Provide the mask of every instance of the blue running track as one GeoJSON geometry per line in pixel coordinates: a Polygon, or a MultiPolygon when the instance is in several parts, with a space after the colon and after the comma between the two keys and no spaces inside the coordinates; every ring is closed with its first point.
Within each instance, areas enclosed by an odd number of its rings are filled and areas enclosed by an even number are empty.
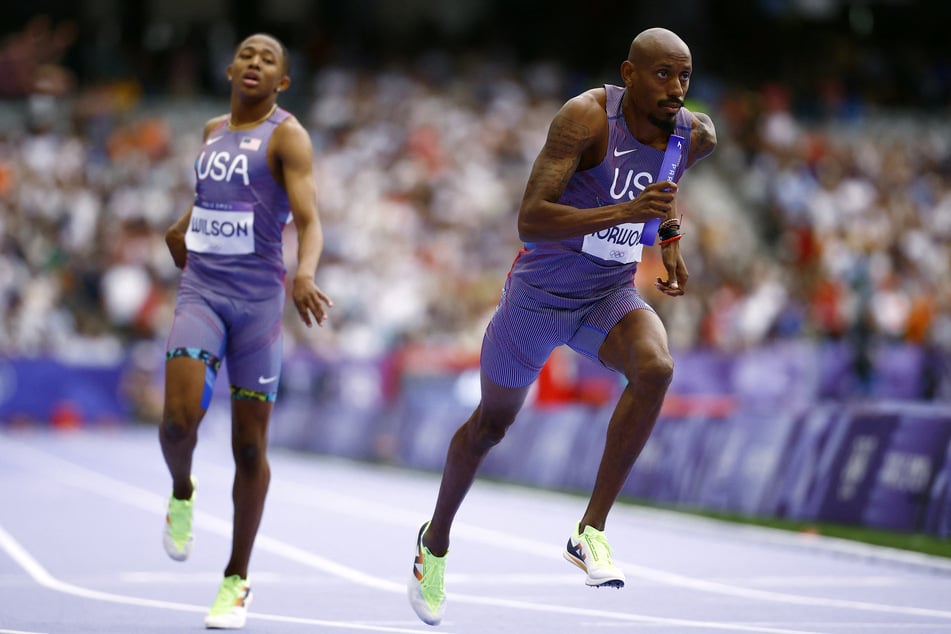
{"type": "MultiPolygon", "coordinates": [[[[951,561],[821,538],[743,527],[624,505],[615,508],[606,527],[616,558],[629,580],[623,590],[586,588],[582,573],[562,559],[561,550],[586,501],[577,497],[478,480],[458,516],[447,571],[448,606],[445,621],[434,629],[418,621],[404,597],[417,528],[430,513],[438,485],[438,475],[271,449],[272,487],[252,562],[251,578],[255,593],[246,630],[254,633],[337,632],[440,632],[457,634],[631,632],[657,634],[706,632],[807,634],[928,634],[951,631],[951,561]]],[[[181,564],[167,558],[161,544],[161,526],[170,485],[153,427],[57,432],[34,430],[0,432],[0,633],[176,633],[201,631],[204,612],[213,600],[230,545],[232,469],[226,429],[204,426],[194,464],[200,483],[193,558],[181,564]]]]}

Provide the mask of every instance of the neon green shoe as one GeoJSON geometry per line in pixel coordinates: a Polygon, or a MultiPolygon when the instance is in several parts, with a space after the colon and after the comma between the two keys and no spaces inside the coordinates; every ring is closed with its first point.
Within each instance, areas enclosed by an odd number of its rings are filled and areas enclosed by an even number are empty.
{"type": "Polygon", "coordinates": [[[191,475],[193,490],[191,497],[186,500],[180,500],[170,495],[163,535],[163,544],[167,553],[173,560],[180,561],[186,560],[190,554],[193,542],[192,523],[193,506],[197,493],[197,479],[191,475]]]}
{"type": "Polygon", "coordinates": [[[612,552],[606,538],[605,533],[587,525],[580,535],[576,529],[568,540],[566,549],[563,553],[564,558],[586,572],[586,585],[596,587],[608,587],[623,588],[625,581],[624,573],[612,562],[612,552]]]}
{"type": "Polygon", "coordinates": [[[243,579],[238,575],[232,575],[224,578],[219,589],[217,596],[204,621],[206,629],[239,629],[244,627],[247,617],[247,610],[253,597],[248,579],[243,579]]]}
{"type": "Polygon", "coordinates": [[[416,555],[413,568],[413,573],[408,581],[407,592],[411,606],[419,618],[428,625],[437,625],[441,622],[445,609],[444,575],[446,556],[439,557],[435,556],[422,544],[422,538],[429,525],[429,521],[420,528],[416,544],[416,555]]]}

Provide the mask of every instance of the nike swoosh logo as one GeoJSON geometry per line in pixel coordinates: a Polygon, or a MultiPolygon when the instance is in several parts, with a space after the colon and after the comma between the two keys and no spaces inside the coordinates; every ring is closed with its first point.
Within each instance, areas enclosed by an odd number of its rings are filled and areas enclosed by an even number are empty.
{"type": "Polygon", "coordinates": [[[209,145],[214,143],[222,139],[224,137],[222,136],[218,136],[216,137],[211,137],[206,141],[206,145],[209,145]]]}
{"type": "Polygon", "coordinates": [[[619,157],[637,151],[637,149],[632,149],[621,151],[617,148],[615,148],[614,151],[614,157],[619,157]]]}
{"type": "Polygon", "coordinates": [[[258,380],[259,384],[268,384],[273,382],[277,380],[278,377],[275,374],[275,376],[264,378],[266,377],[260,376],[259,376],[258,380]]]}

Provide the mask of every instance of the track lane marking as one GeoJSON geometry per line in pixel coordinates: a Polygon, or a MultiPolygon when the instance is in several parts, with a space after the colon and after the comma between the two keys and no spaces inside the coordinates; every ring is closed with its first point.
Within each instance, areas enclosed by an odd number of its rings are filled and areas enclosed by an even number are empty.
{"type": "MultiPolygon", "coordinates": [[[[757,590],[698,580],[625,562],[623,567],[646,579],[720,594],[802,605],[814,605],[943,618],[951,618],[951,612],[921,608],[882,605],[856,601],[819,598],[757,590]]],[[[45,475],[54,474],[61,482],[152,513],[163,513],[166,499],[152,492],[112,478],[75,463],[23,444],[23,451],[34,454],[34,460],[23,460],[22,452],[12,452],[5,457],[13,456],[35,470],[37,457],[55,465],[54,469],[43,471],[45,475]]],[[[571,607],[450,592],[449,599],[457,602],[562,614],[580,615],[632,622],[674,625],[694,628],[777,634],[819,634],[805,630],[796,630],[709,621],[699,621],[571,607]]],[[[259,535],[256,541],[257,547],[358,584],[383,591],[405,593],[405,585],[370,575],[265,535],[259,535]]],[[[552,546],[488,529],[460,523],[456,533],[498,547],[501,542],[506,547],[523,552],[531,552],[547,558],[551,556],[552,546]]],[[[196,509],[195,525],[230,540],[232,523],[196,509]]],[[[365,513],[365,501],[357,501],[353,496],[335,496],[335,511],[340,512],[339,502],[349,510],[360,508],[365,513]]],[[[374,516],[378,520],[387,507],[373,500],[374,516]]],[[[305,488],[313,496],[313,489],[289,482],[290,486],[305,488]]],[[[206,610],[197,605],[188,609],[206,610]]],[[[410,513],[401,511],[407,519],[410,513]]],[[[389,507],[397,515],[395,507],[389,507]]]]}

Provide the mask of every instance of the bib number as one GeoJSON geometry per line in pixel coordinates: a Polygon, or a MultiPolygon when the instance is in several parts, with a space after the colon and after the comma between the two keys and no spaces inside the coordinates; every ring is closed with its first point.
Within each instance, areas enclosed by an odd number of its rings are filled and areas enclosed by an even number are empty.
{"type": "Polygon", "coordinates": [[[214,210],[196,203],[193,207],[188,230],[185,237],[186,246],[189,251],[227,255],[236,255],[251,254],[255,252],[254,228],[254,213],[251,205],[216,205],[214,210]]]}
{"type": "Polygon", "coordinates": [[[623,223],[585,236],[582,247],[582,252],[609,261],[613,261],[625,264],[637,262],[641,260],[643,249],[642,238],[644,231],[644,223],[623,223]]]}

